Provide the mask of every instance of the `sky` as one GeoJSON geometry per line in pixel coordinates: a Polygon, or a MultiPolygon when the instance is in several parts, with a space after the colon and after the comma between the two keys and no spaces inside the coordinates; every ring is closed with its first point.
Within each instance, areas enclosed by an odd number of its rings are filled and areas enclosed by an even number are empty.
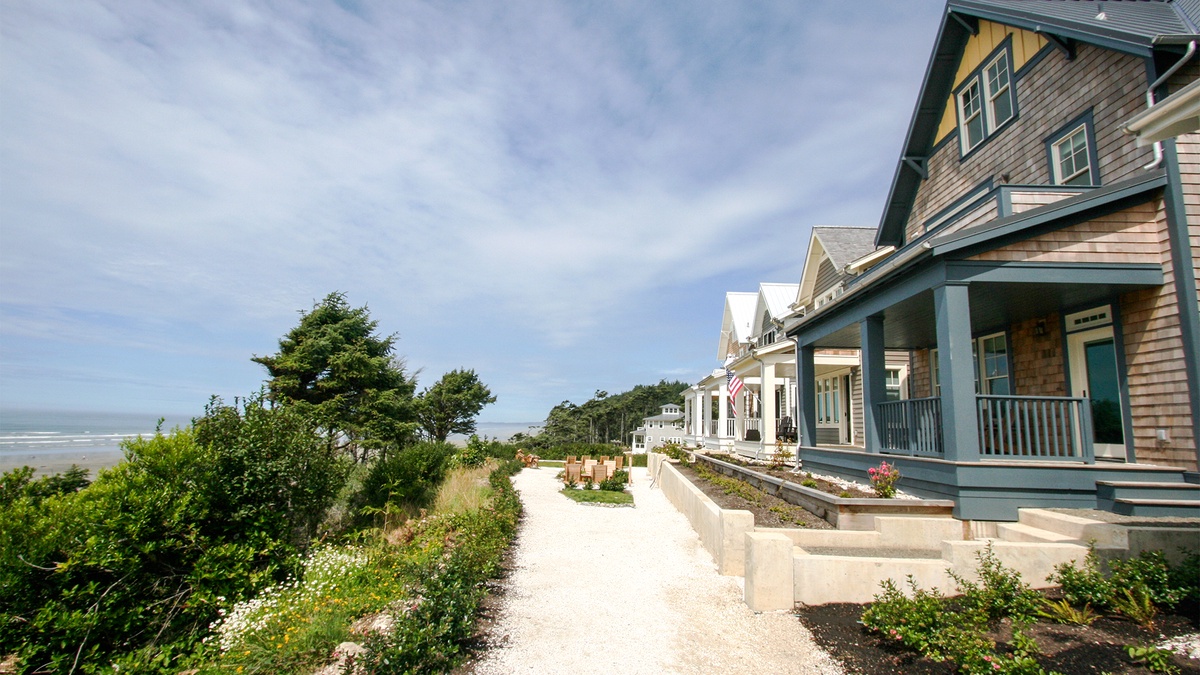
{"type": "Polygon", "coordinates": [[[755,291],[759,282],[798,283],[812,225],[878,225],[942,13],[940,1],[708,0],[673,2],[477,0],[202,2],[5,0],[0,6],[0,407],[198,415],[213,394],[229,399],[258,391],[267,373],[249,358],[272,353],[302,312],[334,290],[369,310],[423,389],[454,368],[473,368],[499,399],[479,417],[484,422],[538,422],[557,404],[664,380],[696,381],[715,367],[725,291],[755,291]]]}

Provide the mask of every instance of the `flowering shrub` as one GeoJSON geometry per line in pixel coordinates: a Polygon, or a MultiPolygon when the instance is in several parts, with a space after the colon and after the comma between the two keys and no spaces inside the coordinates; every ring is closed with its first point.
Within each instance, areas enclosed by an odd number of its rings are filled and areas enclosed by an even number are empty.
{"type": "Polygon", "coordinates": [[[874,490],[877,496],[881,498],[891,498],[895,497],[896,491],[895,485],[901,476],[900,471],[895,466],[884,461],[879,467],[873,467],[868,469],[868,474],[874,490]]]}

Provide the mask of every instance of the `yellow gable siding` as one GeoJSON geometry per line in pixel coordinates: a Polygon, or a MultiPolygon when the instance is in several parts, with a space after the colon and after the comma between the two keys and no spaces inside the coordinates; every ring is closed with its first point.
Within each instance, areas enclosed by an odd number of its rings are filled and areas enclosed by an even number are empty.
{"type": "MultiPolygon", "coordinates": [[[[1038,34],[992,22],[979,20],[979,34],[969,38],[954,81],[955,89],[972,72],[982,64],[983,60],[997,48],[1009,34],[1013,35],[1012,46],[1013,68],[1016,72],[1047,44],[1046,40],[1038,34]]],[[[956,107],[952,95],[947,102],[936,137],[938,142],[956,129],[956,107]]]]}

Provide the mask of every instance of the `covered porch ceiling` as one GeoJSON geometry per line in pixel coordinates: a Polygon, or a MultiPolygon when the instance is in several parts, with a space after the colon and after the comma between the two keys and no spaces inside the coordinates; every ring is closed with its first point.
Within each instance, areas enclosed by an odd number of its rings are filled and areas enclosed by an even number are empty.
{"type": "Polygon", "coordinates": [[[1112,266],[1104,270],[1065,267],[1060,265],[1006,267],[1002,265],[988,267],[973,265],[965,269],[950,265],[945,268],[946,274],[925,280],[932,283],[899,284],[864,298],[847,298],[845,307],[798,331],[802,341],[817,348],[859,348],[861,344],[860,322],[868,316],[881,315],[884,320],[884,346],[888,349],[904,350],[936,347],[936,320],[934,304],[934,287],[951,279],[968,282],[971,332],[977,334],[1000,330],[1011,324],[1059,312],[1071,312],[1109,303],[1119,294],[1162,285],[1162,271],[1158,266],[1135,265],[1112,266]],[[804,340],[805,331],[813,338],[804,340]]]}

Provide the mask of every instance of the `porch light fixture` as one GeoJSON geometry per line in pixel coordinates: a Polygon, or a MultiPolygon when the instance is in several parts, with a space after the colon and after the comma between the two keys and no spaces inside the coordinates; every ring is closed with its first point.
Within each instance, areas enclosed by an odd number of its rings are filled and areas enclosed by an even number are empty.
{"type": "Polygon", "coordinates": [[[1034,335],[1039,337],[1047,335],[1047,329],[1045,320],[1038,320],[1035,325],[1033,332],[1034,335]]]}

